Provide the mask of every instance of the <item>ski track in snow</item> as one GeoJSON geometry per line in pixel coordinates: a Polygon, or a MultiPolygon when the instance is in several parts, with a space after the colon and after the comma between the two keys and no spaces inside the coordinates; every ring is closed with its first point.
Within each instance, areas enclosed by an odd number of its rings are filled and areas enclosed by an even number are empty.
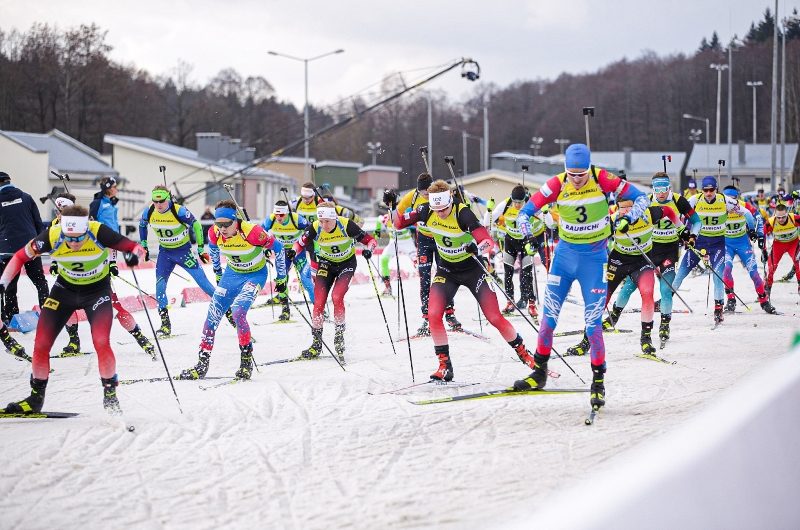
{"type": "MultiPolygon", "coordinates": [[[[85,526],[139,529],[247,527],[294,528],[414,528],[430,526],[453,528],[500,526],[508,514],[536,509],[555,492],[581,478],[586,470],[683,422],[749,372],[755,363],[768,362],[786,352],[800,309],[794,284],[775,283],[772,301],[785,316],[736,315],[712,333],[705,305],[706,278],[687,278],[685,295],[696,315],[675,314],[671,341],[658,354],[678,364],[671,366],[633,357],[639,350],[639,334],[605,335],[608,355],[607,404],[592,427],[582,425],[589,408],[587,394],[507,398],[418,406],[409,401],[505,387],[530,372],[492,327],[483,326],[490,345],[462,334],[449,335],[456,381],[482,384],[460,388],[426,384],[397,394],[367,395],[411,384],[406,343],[398,343],[393,355],[371,283],[351,287],[347,312],[347,373],[331,359],[261,366],[251,381],[200,391],[205,382],[174,382],[185,413],[181,416],[167,381],[120,386],[118,390],[126,421],[136,426],[134,434],[104,414],[95,356],[52,360],[45,409],[81,412],[78,418],[58,420],[2,420],[0,502],[3,528],[77,528],[85,526]]],[[[172,374],[195,363],[206,302],[171,309],[173,328],[188,335],[183,340],[161,342],[172,374]]],[[[295,356],[311,342],[305,322],[252,328],[258,363],[295,356]]],[[[120,379],[164,376],[162,362],[155,363],[134,344],[116,345],[129,337],[115,321],[112,332],[120,379]]],[[[232,376],[240,361],[235,333],[225,320],[218,331],[209,376],[232,376]]],[[[4,354],[0,359],[4,403],[28,395],[29,365],[4,354]]],[[[411,341],[416,381],[424,382],[437,365],[430,338],[411,341]]],[[[456,299],[457,314],[467,328],[476,331],[474,299],[462,288],[456,299]]],[[[582,386],[574,374],[554,355],[548,367],[562,375],[548,384],[555,388],[582,386]]],[[[581,328],[583,308],[565,303],[557,331],[581,328]]],[[[415,278],[404,285],[411,329],[418,327],[418,286],[415,278]]],[[[745,300],[753,297],[752,284],[739,265],[734,268],[737,291],[745,300]]],[[[588,357],[566,358],[587,383],[591,376],[588,357]]],[[[20,281],[21,307],[32,306],[36,295],[29,281],[20,281]]],[[[533,351],[536,335],[524,321],[512,321],[533,351]]],[[[397,329],[397,303],[383,304],[393,335],[397,329]]],[[[621,326],[637,330],[641,314],[622,314],[621,326]]],[[[270,321],[269,308],[251,311],[250,321],[270,321]]],[[[176,296],[187,283],[173,277],[168,296],[176,296]]],[[[153,271],[139,272],[145,290],[154,285],[153,271]]],[[[576,337],[556,338],[555,347],[563,353],[576,337]]],[[[80,323],[83,347],[91,345],[88,323],[80,323]]],[[[33,333],[16,338],[32,353],[33,333]]],[[[325,341],[333,345],[333,325],[325,324],[325,341]]],[[[53,352],[66,345],[66,332],[61,332],[53,352]]],[[[143,312],[133,314],[149,336],[143,312]]],[[[117,283],[121,296],[133,291],[117,283]]],[[[577,283],[571,292],[580,300],[577,283]]],[[[545,275],[538,274],[543,293],[545,275]]],[[[639,303],[635,293],[629,307],[639,303]]]]}

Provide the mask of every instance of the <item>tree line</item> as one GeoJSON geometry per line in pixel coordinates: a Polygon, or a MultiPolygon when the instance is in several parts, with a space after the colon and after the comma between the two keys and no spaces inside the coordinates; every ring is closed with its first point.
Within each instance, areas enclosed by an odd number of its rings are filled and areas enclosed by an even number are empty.
{"type": "MultiPolygon", "coordinates": [[[[727,63],[728,48],[733,45],[733,141],[752,139],[752,93],[746,81],[763,81],[758,94],[758,142],[769,142],[771,93],[772,37],[775,20],[768,8],[761,21],[754,22],[739,43],[722,43],[716,32],[701,41],[695,53],[661,56],[649,51],[635,58],[624,58],[589,74],[563,73],[555,79],[520,80],[502,88],[484,79],[475,84],[466,101],[451,101],[443,91],[428,88],[397,100],[355,121],[352,125],[313,141],[311,153],[314,158],[370,162],[365,143],[380,141],[383,147],[377,163],[402,167],[406,186],[423,168],[418,148],[427,143],[427,111],[429,98],[433,109],[434,174],[447,172],[440,155],[454,154],[461,165],[461,134],[441,130],[443,125],[477,136],[483,136],[483,107],[487,104],[490,123],[490,152],[505,150],[530,152],[532,136],[544,138],[540,155],[558,154],[555,137],[579,141],[585,136],[581,107],[596,106],[596,115],[592,122],[592,147],[597,150],[690,150],[689,130],[700,125],[680,118],[685,113],[710,118],[713,143],[717,85],[716,72],[708,67],[712,63],[727,63]]],[[[195,147],[195,132],[214,131],[238,138],[264,156],[303,137],[303,111],[279,97],[264,76],[245,76],[232,69],[224,69],[203,85],[192,80],[192,65],[180,61],[172,71],[159,75],[111,60],[107,33],[94,23],[64,30],[45,24],[36,24],[24,31],[0,29],[0,129],[43,133],[55,127],[102,152],[105,133],[148,137],[190,148],[195,147]]],[[[786,29],[786,129],[788,142],[797,142],[800,131],[800,23],[796,21],[786,29]]],[[[327,107],[310,108],[312,133],[369,104],[366,96],[354,96],[327,107]]],[[[481,164],[477,140],[468,139],[468,171],[475,172],[481,164]]],[[[376,98],[397,91],[399,79],[389,76],[380,86],[376,98]]],[[[722,89],[722,142],[726,142],[727,77],[722,89]]],[[[303,156],[301,146],[286,155],[303,156]]]]}

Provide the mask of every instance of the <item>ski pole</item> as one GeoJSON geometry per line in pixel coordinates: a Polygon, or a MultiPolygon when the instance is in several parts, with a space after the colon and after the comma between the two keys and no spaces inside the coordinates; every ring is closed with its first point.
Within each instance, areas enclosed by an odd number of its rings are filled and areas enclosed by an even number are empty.
{"type": "MultiPolygon", "coordinates": [[[[693,247],[689,247],[690,250],[702,260],[707,254],[704,248],[702,253],[698,251],[693,247]]],[[[733,289],[731,290],[734,295],[743,305],[748,311],[751,311],[750,307],[746,303],[738,294],[737,295],[733,289]]],[[[715,271],[713,266],[709,266],[708,269],[724,284],[723,278],[715,271]]]]}
{"type": "Polygon", "coordinates": [[[167,187],[166,173],[166,166],[162,165],[159,166],[159,171],[160,171],[162,175],[165,188],[167,187]]]}
{"type": "MultiPolygon", "coordinates": [[[[312,314],[302,281],[301,277],[296,265],[295,266],[295,270],[298,281],[299,290],[303,297],[304,301],[309,317],[313,316],[312,314]]],[[[288,292],[287,295],[288,297],[288,292]]]]}
{"type": "MultiPolygon", "coordinates": [[[[502,292],[509,302],[513,303],[513,301],[494,278],[488,272],[481,261],[473,254],[472,256],[475,261],[483,271],[490,281],[494,283],[498,289],[502,292]]],[[[573,373],[580,380],[583,385],[585,382],[581,377],[555,348],[550,348],[559,358],[573,373]]],[[[517,311],[534,330],[538,335],[539,330],[515,304],[513,305],[517,311]]]]}
{"type": "MultiPolygon", "coordinates": [[[[143,292],[139,287],[139,283],[135,271],[135,266],[129,265],[132,274],[138,291],[139,291],[139,297],[154,338],[168,379],[177,403],[180,413],[183,414],[182,408],[174,385],[173,379],[169,371],[158,337],[156,333],[146,304],[142,296],[143,292]]],[[[125,256],[127,261],[131,254],[126,252],[125,256]]]]}
{"type": "MultiPolygon", "coordinates": [[[[126,283],[130,286],[136,289],[142,294],[157,302],[157,299],[153,296],[144,291],[139,288],[138,282],[135,284],[131,282],[120,276],[116,276],[115,279],[117,279],[121,280],[126,283]]],[[[131,268],[131,272],[133,272],[133,268],[131,268]]]]}
{"type": "MultiPolygon", "coordinates": [[[[324,347],[334,359],[343,371],[346,371],[345,367],[342,364],[337,357],[324,340],[325,339],[320,338],[321,343],[324,347]]],[[[301,309],[298,309],[297,305],[294,301],[289,298],[290,303],[294,306],[298,313],[313,332],[313,326],[311,322],[306,317],[303,313],[301,309]]]]}
{"type": "Polygon", "coordinates": [[[67,173],[63,174],[63,175],[55,171],[51,170],[51,174],[55,175],[58,179],[59,178],[64,188],[67,193],[70,193],[67,183],[68,182],[70,181],[70,177],[67,173]]]}
{"type": "Polygon", "coordinates": [[[391,334],[385,312],[382,303],[375,279],[373,271],[373,265],[371,259],[364,259],[367,263],[371,280],[373,285],[376,296],[378,300],[386,328],[394,354],[397,354],[393,338],[392,340],[391,334]]]}
{"type": "MultiPolygon", "coordinates": [[[[399,254],[399,245],[395,227],[395,252],[399,291],[398,295],[399,299],[398,304],[402,304],[402,308],[406,333],[406,337],[410,337],[405,301],[404,291],[400,269],[399,254]]],[[[413,366],[413,362],[411,350],[411,341],[407,340],[407,346],[411,372],[412,378],[412,383],[415,382],[415,378],[413,366]]],[[[391,213],[392,207],[396,205],[388,204],[390,223],[392,218],[391,213]]],[[[427,159],[423,154],[423,159],[426,163],[426,169],[427,167],[427,159]]],[[[398,331],[400,326],[400,319],[398,313],[398,331]]],[[[427,154],[427,147],[420,148],[421,153],[424,148],[427,154]]]]}
{"type": "Polygon", "coordinates": [[[678,293],[670,281],[663,277],[654,263],[650,258],[643,250],[636,241],[635,238],[629,237],[628,239],[632,242],[634,246],[642,255],[650,266],[653,267],[654,271],[658,277],[668,285],[675,296],[677,296],[685,306],[686,306],[690,313],[694,313],[692,309],[684,299],[678,293]]]}

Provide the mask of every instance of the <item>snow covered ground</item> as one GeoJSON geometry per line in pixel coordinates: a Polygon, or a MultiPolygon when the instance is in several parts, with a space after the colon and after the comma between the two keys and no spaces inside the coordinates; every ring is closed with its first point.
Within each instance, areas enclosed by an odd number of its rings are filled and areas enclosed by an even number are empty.
{"type": "MultiPolygon", "coordinates": [[[[775,284],[772,301],[784,316],[768,316],[753,302],[752,313],[730,315],[719,329],[711,332],[705,276],[687,279],[681,292],[697,313],[674,315],[672,341],[660,354],[678,363],[671,366],[633,357],[639,350],[639,314],[624,314],[619,326],[636,332],[608,336],[607,405],[592,428],[582,424],[588,409],[588,395],[529,396],[418,406],[408,401],[500,388],[529,373],[495,331],[482,322],[490,344],[465,335],[450,335],[456,380],[481,384],[460,389],[427,385],[397,394],[370,395],[411,384],[407,346],[400,342],[393,353],[371,284],[353,286],[348,294],[347,371],[343,372],[332,359],[263,366],[249,382],[202,390],[218,381],[174,383],[185,413],[181,415],[167,381],[119,386],[120,400],[134,434],[106,418],[95,356],[53,360],[45,409],[80,412],[78,418],[62,420],[2,420],[0,427],[0,528],[217,528],[221,527],[320,528],[475,528],[498,527],[522,513],[532,513],[604,462],[684,423],[758,366],[786,355],[800,309],[796,283],[775,284]]],[[[257,363],[295,356],[311,342],[305,322],[276,325],[269,307],[250,312],[257,363]]],[[[171,374],[194,364],[207,303],[172,308],[173,329],[183,336],[161,342],[171,374]]],[[[117,324],[112,330],[120,379],[163,376],[165,372],[135,345],[117,324]]],[[[0,357],[1,403],[27,397],[30,366],[6,354],[0,357]]],[[[222,323],[208,376],[232,376],[239,363],[234,330],[222,323]]],[[[411,341],[416,381],[426,381],[436,364],[430,339],[411,341]]],[[[479,332],[475,301],[462,289],[456,300],[457,314],[467,328],[479,332]]],[[[565,304],[558,331],[581,327],[582,306],[565,304]]],[[[405,281],[411,329],[419,325],[417,280],[405,281]]],[[[562,375],[551,387],[576,387],[581,382],[555,357],[549,367],[562,375]]],[[[749,279],[737,262],[735,269],[737,290],[748,303],[756,298],[749,279]]],[[[393,300],[383,299],[393,336],[397,333],[397,305],[393,300]]],[[[25,277],[20,282],[23,308],[35,304],[33,288],[25,277]]],[[[590,376],[588,357],[567,359],[586,382],[590,376]]],[[[533,350],[536,333],[517,317],[512,321],[533,350]]],[[[153,271],[138,272],[144,289],[154,289],[153,271]]],[[[174,277],[170,283],[171,296],[190,284],[174,277]]],[[[84,349],[91,349],[87,323],[80,323],[84,349]]],[[[556,338],[556,347],[563,352],[576,337],[556,338]]],[[[33,333],[19,338],[32,353],[33,333]]],[[[66,333],[61,333],[53,353],[66,344],[66,333]]],[[[134,315],[150,336],[144,313],[134,315]]],[[[133,294],[133,290],[118,282],[120,294],[133,294]]],[[[332,345],[332,325],[326,326],[325,338],[332,345]]],[[[590,511],[592,499],[582,499],[579,505],[590,511]]],[[[598,501],[608,494],[599,483],[598,501]]],[[[543,269],[539,269],[540,291],[544,285],[543,269]]]]}

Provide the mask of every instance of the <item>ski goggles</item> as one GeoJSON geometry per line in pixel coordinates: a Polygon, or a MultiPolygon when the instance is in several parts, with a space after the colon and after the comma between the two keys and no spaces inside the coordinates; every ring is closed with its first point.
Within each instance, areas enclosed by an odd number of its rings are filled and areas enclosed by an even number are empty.
{"type": "Polygon", "coordinates": [[[63,234],[63,237],[66,242],[79,242],[83,241],[87,238],[88,234],[89,233],[83,233],[85,234],[75,235],[69,235],[63,234]]]}
{"type": "Polygon", "coordinates": [[[151,195],[152,201],[159,204],[169,200],[170,196],[170,192],[163,190],[154,190],[151,195]]]}
{"type": "Polygon", "coordinates": [[[783,215],[776,214],[775,216],[776,220],[782,223],[783,223],[787,220],[788,216],[788,213],[783,215]]]}
{"type": "Polygon", "coordinates": [[[567,175],[573,178],[580,178],[585,176],[589,173],[588,169],[579,172],[575,172],[568,170],[570,169],[566,169],[566,171],[567,175]]]}
{"type": "Polygon", "coordinates": [[[660,194],[661,193],[667,193],[670,191],[671,187],[670,185],[654,185],[653,188],[654,193],[660,194]]]}

